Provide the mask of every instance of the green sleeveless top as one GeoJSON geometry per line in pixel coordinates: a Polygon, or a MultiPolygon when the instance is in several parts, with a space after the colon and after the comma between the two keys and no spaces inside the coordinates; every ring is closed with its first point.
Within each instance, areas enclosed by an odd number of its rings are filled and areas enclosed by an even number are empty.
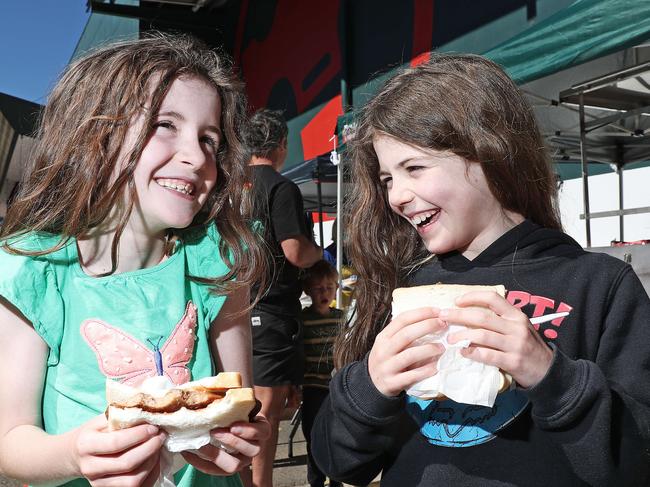
{"type": "MultiPolygon", "coordinates": [[[[226,298],[210,292],[209,286],[192,281],[187,276],[211,278],[224,275],[228,270],[219,253],[220,234],[213,225],[187,231],[171,257],[154,267],[98,278],[87,276],[80,267],[76,242],[72,239],[58,251],[39,257],[12,255],[0,249],[0,294],[20,310],[49,347],[42,405],[44,429],[51,434],[65,433],[106,410],[105,383],[107,377],[136,385],[149,376],[164,374],[176,384],[212,375],[215,371],[210,351],[209,329],[226,298]]],[[[210,477],[187,465],[175,475],[177,486],[240,486],[239,477],[210,477]]],[[[32,233],[13,239],[14,246],[26,250],[48,249],[60,240],[53,234],[32,233]]],[[[88,486],[88,481],[81,479],[64,484],[68,486],[88,486]]],[[[18,374],[22,364],[14,364],[18,374]]]]}

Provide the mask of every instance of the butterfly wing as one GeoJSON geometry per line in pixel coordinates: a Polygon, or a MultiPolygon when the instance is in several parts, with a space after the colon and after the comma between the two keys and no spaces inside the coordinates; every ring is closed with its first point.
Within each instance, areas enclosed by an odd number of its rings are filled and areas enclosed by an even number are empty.
{"type": "Polygon", "coordinates": [[[139,385],[144,379],[157,375],[154,353],[146,346],[122,330],[96,319],[87,319],[81,325],[81,334],[94,352],[97,358],[100,371],[107,377],[117,379],[126,384],[133,386],[139,385]]]}
{"type": "Polygon", "coordinates": [[[190,370],[186,367],[193,355],[196,336],[195,332],[197,324],[197,312],[196,308],[190,300],[186,307],[185,313],[174,329],[172,333],[160,350],[162,357],[163,368],[164,374],[175,384],[181,384],[189,381],[191,377],[190,370]]]}

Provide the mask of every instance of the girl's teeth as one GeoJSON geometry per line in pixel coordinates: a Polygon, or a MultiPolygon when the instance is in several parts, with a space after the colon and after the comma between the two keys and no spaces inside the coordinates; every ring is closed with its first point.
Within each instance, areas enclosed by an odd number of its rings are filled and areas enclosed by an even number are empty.
{"type": "Polygon", "coordinates": [[[157,181],[160,186],[171,189],[175,190],[184,194],[188,194],[188,195],[192,194],[192,188],[190,184],[183,185],[175,183],[173,183],[165,181],[157,181]]]}
{"type": "Polygon", "coordinates": [[[432,217],[438,212],[436,211],[430,211],[428,212],[416,215],[410,219],[411,223],[416,226],[420,225],[421,224],[432,217]]]}

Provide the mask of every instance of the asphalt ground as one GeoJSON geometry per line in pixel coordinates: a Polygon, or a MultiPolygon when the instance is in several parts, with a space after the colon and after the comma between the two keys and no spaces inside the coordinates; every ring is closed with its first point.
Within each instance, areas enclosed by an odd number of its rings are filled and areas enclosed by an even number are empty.
{"type": "MultiPolygon", "coordinates": [[[[306,451],[306,444],[300,427],[296,428],[292,443],[290,439],[294,425],[288,420],[281,422],[280,427],[274,468],[273,487],[288,487],[292,486],[309,487],[307,482],[306,451]],[[292,456],[288,455],[291,451],[292,456]]],[[[369,487],[379,487],[379,479],[376,479],[369,487]]]]}
{"type": "Polygon", "coordinates": [[[306,444],[300,425],[295,431],[295,435],[292,442],[289,441],[290,434],[294,427],[289,420],[284,420],[280,425],[276,455],[274,466],[274,472],[273,483],[274,487],[308,486],[307,479],[307,465],[306,444]],[[291,449],[293,456],[289,455],[291,449]]]}

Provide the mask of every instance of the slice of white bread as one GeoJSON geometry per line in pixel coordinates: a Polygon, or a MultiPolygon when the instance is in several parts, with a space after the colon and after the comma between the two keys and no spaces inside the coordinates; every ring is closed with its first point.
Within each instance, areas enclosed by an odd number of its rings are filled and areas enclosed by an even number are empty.
{"type": "Polygon", "coordinates": [[[428,306],[436,307],[441,309],[446,308],[458,308],[455,303],[456,299],[470,292],[479,291],[493,291],[505,298],[505,287],[501,285],[490,286],[486,285],[468,285],[446,284],[436,284],[394,289],[392,294],[393,300],[393,316],[407,310],[428,306]],[[400,309],[399,313],[394,312],[397,305],[400,309]]]}
{"type": "Polygon", "coordinates": [[[106,381],[106,398],[108,402],[107,416],[110,430],[121,429],[144,423],[155,425],[165,429],[168,433],[181,432],[186,430],[211,429],[218,427],[226,427],[235,422],[249,420],[249,415],[256,405],[254,394],[252,388],[242,388],[239,373],[221,373],[216,376],[206,378],[176,386],[179,389],[190,389],[195,388],[213,391],[225,391],[225,396],[199,409],[188,409],[184,407],[172,412],[149,412],[137,407],[117,407],[112,404],[125,402],[135,395],[142,394],[143,390],[111,380],[106,381]]]}
{"type": "MultiPolygon", "coordinates": [[[[455,303],[456,299],[467,293],[475,291],[493,291],[505,298],[505,287],[501,285],[490,286],[486,285],[468,285],[446,284],[437,284],[395,289],[392,294],[393,302],[392,312],[394,317],[403,312],[427,306],[436,307],[442,309],[458,308],[455,303]]],[[[512,377],[504,371],[500,371],[499,392],[503,392],[511,387],[512,381],[512,377]]],[[[445,395],[439,394],[432,396],[427,396],[421,398],[441,400],[445,399],[445,395]]]]}

